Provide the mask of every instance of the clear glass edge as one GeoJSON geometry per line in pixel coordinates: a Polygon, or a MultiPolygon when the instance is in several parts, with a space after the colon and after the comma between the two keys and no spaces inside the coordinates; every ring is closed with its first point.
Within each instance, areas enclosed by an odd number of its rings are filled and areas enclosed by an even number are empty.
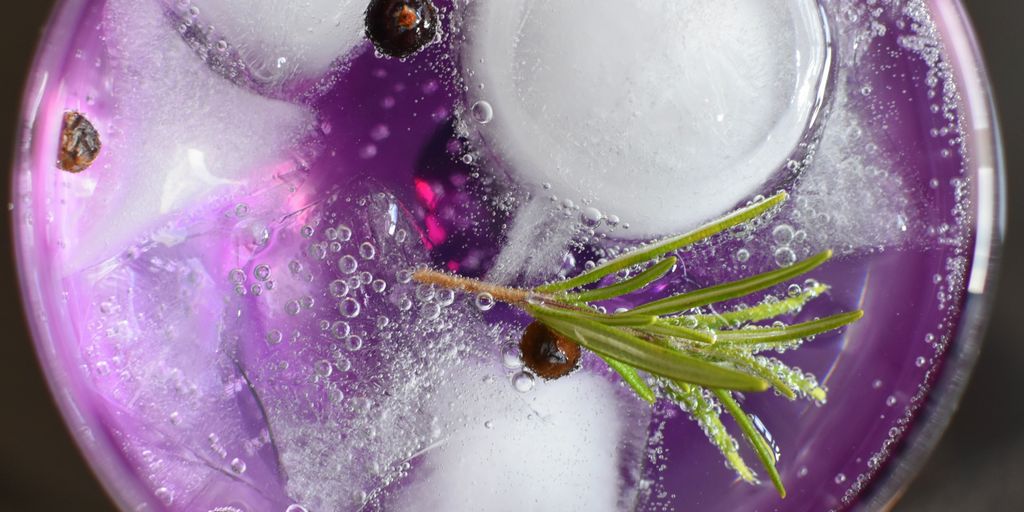
{"type": "Polygon", "coordinates": [[[988,80],[988,74],[969,15],[959,0],[927,0],[945,49],[945,55],[951,62],[959,94],[961,123],[967,133],[969,172],[976,227],[974,248],[965,299],[956,336],[950,345],[940,372],[916,413],[908,430],[882,471],[876,475],[847,510],[864,511],[891,510],[926,463],[958,408],[980,352],[993,301],[1006,225],[1006,180],[1002,141],[994,95],[988,80]]]}
{"type": "MultiPolygon", "coordinates": [[[[992,193],[985,193],[973,182],[978,230],[975,240],[979,243],[988,239],[984,259],[975,251],[959,329],[940,374],[914,419],[914,424],[883,472],[875,476],[849,509],[856,511],[890,510],[927,460],[955,413],[978,356],[991,306],[1006,225],[1005,199],[1006,195],[1004,158],[993,95],[987,81],[987,73],[969,17],[959,0],[928,0],[934,12],[955,10],[956,16],[948,15],[937,26],[944,36],[957,31],[964,35],[965,47],[946,47],[946,56],[960,63],[953,66],[962,100],[962,122],[969,134],[969,156],[975,160],[974,169],[988,166],[993,172],[992,193]],[[970,88],[985,100],[981,106],[971,104],[970,88]],[[979,129],[975,122],[978,114],[983,114],[989,125],[979,129]],[[974,70],[970,77],[964,75],[964,70],[974,70]]],[[[66,427],[110,499],[125,511],[145,503],[156,505],[142,488],[130,492],[122,485],[130,478],[122,468],[103,460],[105,450],[96,439],[87,439],[69,420],[82,415],[82,411],[72,404],[61,376],[35,344],[37,358],[66,427]]],[[[56,28],[65,25],[64,20],[77,16],[88,4],[82,0],[69,0],[56,4],[42,33],[23,95],[21,119],[33,121],[20,129],[16,139],[20,142],[32,133],[41,81],[37,73],[41,64],[61,54],[71,34],[59,34],[56,28]]],[[[12,196],[18,192],[18,172],[29,159],[28,150],[20,145],[11,166],[12,196]]],[[[28,312],[29,304],[23,304],[23,312],[34,340],[48,336],[28,312]]],[[[29,264],[30,258],[21,244],[15,244],[16,259],[19,267],[29,264]]],[[[9,218],[16,241],[26,235],[13,216],[9,218]]],[[[21,292],[32,292],[28,278],[18,273],[21,292]]],[[[90,418],[81,418],[80,425],[89,428],[90,418]]]]}
{"type": "MultiPolygon", "coordinates": [[[[75,446],[110,500],[119,510],[143,510],[139,507],[159,507],[154,498],[139,485],[132,485],[133,478],[125,466],[108,455],[118,448],[110,438],[89,435],[100,423],[99,419],[89,411],[84,411],[75,405],[69,376],[45,354],[40,340],[47,340],[53,345],[50,334],[33,314],[33,310],[50,313],[34,279],[19,271],[18,282],[22,298],[22,314],[26,321],[39,365],[49,388],[51,398],[61,413],[62,422],[74,441],[75,446]]],[[[64,58],[74,32],[61,29],[74,23],[89,6],[88,0],[57,0],[51,9],[46,24],[39,34],[37,45],[24,86],[19,114],[20,125],[15,137],[16,147],[10,167],[11,202],[15,205],[22,191],[21,181],[26,178],[21,171],[31,164],[32,158],[30,146],[24,143],[34,137],[41,101],[46,90],[49,77],[44,71],[51,64],[64,58]]],[[[36,234],[17,220],[18,216],[11,214],[8,220],[12,228],[13,246],[17,268],[21,269],[33,263],[26,238],[36,239],[36,234]]]]}

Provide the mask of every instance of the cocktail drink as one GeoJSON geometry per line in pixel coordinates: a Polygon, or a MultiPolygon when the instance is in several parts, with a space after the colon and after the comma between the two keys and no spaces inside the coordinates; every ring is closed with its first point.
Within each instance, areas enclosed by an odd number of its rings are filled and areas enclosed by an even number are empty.
{"type": "Polygon", "coordinates": [[[1000,160],[984,76],[959,4],[951,0],[317,0],[86,0],[62,2],[53,14],[28,85],[11,206],[23,293],[42,363],[69,426],[107,490],[124,510],[255,511],[429,510],[835,510],[880,508],[905,483],[948,419],[973,361],[999,232],[1000,160]]]}

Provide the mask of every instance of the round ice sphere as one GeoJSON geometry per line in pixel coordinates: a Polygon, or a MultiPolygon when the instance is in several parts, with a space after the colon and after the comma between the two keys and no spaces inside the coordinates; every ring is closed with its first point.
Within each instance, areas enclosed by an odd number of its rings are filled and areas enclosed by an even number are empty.
{"type": "Polygon", "coordinates": [[[488,148],[509,167],[517,180],[530,184],[550,183],[556,196],[592,200],[592,205],[631,224],[633,234],[641,236],[682,230],[721,214],[763,189],[795,150],[813,120],[827,73],[829,55],[824,22],[815,0],[640,0],[627,4],[617,0],[503,0],[472,3],[465,23],[468,39],[463,60],[468,89],[467,105],[486,100],[493,109],[489,123],[470,123],[488,148]]]}

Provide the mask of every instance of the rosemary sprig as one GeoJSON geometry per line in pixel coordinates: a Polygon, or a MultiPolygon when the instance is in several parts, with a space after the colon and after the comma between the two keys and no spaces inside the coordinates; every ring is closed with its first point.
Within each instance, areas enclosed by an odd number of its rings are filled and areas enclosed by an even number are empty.
{"type": "Polygon", "coordinates": [[[760,326],[755,323],[794,313],[829,288],[813,280],[784,299],[771,298],[744,309],[719,313],[688,314],[691,310],[749,296],[801,276],[828,261],[833,254],[828,250],[789,266],[748,277],[655,300],[623,312],[607,314],[593,304],[641,290],[674,270],[678,258],[666,255],[763,216],[787,200],[787,193],[781,192],[685,234],[667,238],[626,253],[574,277],[529,289],[510,288],[427,269],[415,270],[413,278],[422,283],[487,295],[525,311],[556,339],[588,349],[602,359],[643,400],[652,404],[660,397],[674,402],[689,413],[742,479],[755,484],[758,479],[740,455],[737,442],[720,418],[721,410],[729,413],[782,497],[786,491],[775,465],[777,454],[736,399],[735,392],[758,392],[773,388],[787,399],[807,398],[820,404],[826,402],[826,392],[813,376],[790,367],[778,359],[758,355],[769,350],[782,351],[799,347],[804,341],[855,322],[864,315],[858,310],[791,325],[760,326]],[[644,264],[650,265],[632,277],[589,289],[580,289],[614,274],[644,264]]]}

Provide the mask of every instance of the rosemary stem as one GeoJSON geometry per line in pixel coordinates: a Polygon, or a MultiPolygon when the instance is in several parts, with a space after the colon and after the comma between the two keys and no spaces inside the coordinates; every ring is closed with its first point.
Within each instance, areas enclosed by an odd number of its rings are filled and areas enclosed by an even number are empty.
{"type": "Polygon", "coordinates": [[[478,294],[485,293],[489,294],[496,300],[514,305],[525,306],[528,302],[530,292],[517,288],[507,287],[485,282],[475,279],[458,276],[428,269],[418,269],[413,274],[413,279],[421,283],[478,294]]]}

